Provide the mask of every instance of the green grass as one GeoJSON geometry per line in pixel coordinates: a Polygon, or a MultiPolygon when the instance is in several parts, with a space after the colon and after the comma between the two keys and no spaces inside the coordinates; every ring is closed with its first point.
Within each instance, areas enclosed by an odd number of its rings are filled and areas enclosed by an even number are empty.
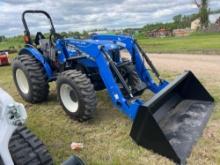
{"type": "MultiPolygon", "coordinates": [[[[76,154],[86,161],[87,164],[98,165],[107,164],[112,165],[131,165],[135,164],[140,165],[157,165],[155,164],[168,165],[173,164],[171,161],[148,150],[142,148],[133,143],[129,135],[132,123],[129,119],[113,107],[110,99],[105,91],[99,92],[97,93],[98,101],[97,111],[94,119],[84,123],[80,123],[72,120],[66,115],[57,101],[55,85],[54,83],[50,84],[50,93],[48,101],[40,104],[31,104],[23,101],[17,92],[12,79],[11,68],[9,65],[4,67],[0,67],[0,86],[11,94],[15,100],[24,104],[28,113],[28,118],[27,125],[47,146],[54,159],[55,164],[59,164],[72,154],[76,154]],[[84,149],[79,152],[75,152],[70,149],[71,142],[80,142],[84,143],[84,149]]],[[[202,79],[203,84],[204,84],[214,97],[216,101],[216,107],[211,119],[202,137],[194,148],[191,156],[189,159],[189,164],[211,164],[215,165],[220,164],[220,116],[220,89],[219,87],[220,81],[213,81],[209,79],[202,79]]],[[[162,75],[168,79],[171,80],[180,73],[172,73],[164,71],[162,75]]]]}
{"type": "Polygon", "coordinates": [[[178,37],[158,38],[142,38],[138,39],[138,41],[141,45],[147,52],[154,53],[181,53],[202,54],[220,54],[220,33],[193,33],[192,35],[185,37],[178,37]]]}
{"type": "Polygon", "coordinates": [[[10,49],[14,48],[12,49],[16,49],[18,50],[23,47],[24,44],[23,39],[22,37],[17,37],[15,38],[8,38],[6,41],[0,42],[0,50],[4,50],[6,49],[6,50],[10,49]]]}
{"type": "MultiPolygon", "coordinates": [[[[150,38],[138,37],[138,41],[141,45],[147,52],[154,53],[181,53],[202,54],[220,54],[220,33],[194,33],[187,37],[178,37],[158,38],[150,38]]],[[[22,37],[17,37],[15,38],[10,38],[6,41],[4,42],[0,42],[0,50],[4,49],[8,49],[11,47],[13,47],[18,50],[24,45],[22,37]]]]}

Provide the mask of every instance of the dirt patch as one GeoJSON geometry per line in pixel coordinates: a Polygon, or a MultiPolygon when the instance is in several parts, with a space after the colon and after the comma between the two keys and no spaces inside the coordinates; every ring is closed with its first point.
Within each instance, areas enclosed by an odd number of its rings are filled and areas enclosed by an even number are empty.
{"type": "Polygon", "coordinates": [[[191,70],[197,75],[202,78],[211,78],[213,82],[213,80],[215,80],[220,81],[220,56],[216,55],[194,55],[174,54],[150,54],[149,56],[158,69],[162,71],[182,72],[185,70],[191,70]]]}

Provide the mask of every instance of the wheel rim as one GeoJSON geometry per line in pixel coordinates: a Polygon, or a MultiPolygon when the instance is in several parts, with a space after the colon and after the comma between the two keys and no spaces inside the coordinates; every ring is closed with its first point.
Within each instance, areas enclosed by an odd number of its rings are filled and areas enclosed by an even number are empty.
{"type": "Polygon", "coordinates": [[[64,106],[69,112],[74,113],[78,110],[79,105],[77,96],[74,90],[70,85],[66,84],[62,84],[60,88],[60,97],[62,102],[64,106]]]}
{"type": "Polygon", "coordinates": [[[16,72],[16,78],[18,86],[22,93],[27,94],[29,91],[29,86],[27,78],[24,73],[21,69],[17,69],[16,72]]]}

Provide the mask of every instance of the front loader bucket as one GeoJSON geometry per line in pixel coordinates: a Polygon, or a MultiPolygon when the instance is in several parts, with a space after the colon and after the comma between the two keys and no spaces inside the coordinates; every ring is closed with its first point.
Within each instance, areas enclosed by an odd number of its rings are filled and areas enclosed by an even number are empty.
{"type": "Polygon", "coordinates": [[[184,73],[162,90],[150,100],[140,107],[136,117],[134,121],[130,135],[136,143],[140,145],[145,148],[151,149],[156,152],[171,159],[179,164],[186,164],[186,158],[190,155],[193,145],[201,134],[204,128],[207,123],[213,108],[214,104],[214,100],[207,91],[197,79],[193,74],[193,73],[189,71],[184,73]]]}

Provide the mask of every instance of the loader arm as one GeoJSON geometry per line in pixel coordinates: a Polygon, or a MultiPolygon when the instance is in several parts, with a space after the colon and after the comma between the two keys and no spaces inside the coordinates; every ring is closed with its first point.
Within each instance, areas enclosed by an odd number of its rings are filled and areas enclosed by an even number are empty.
{"type": "MultiPolygon", "coordinates": [[[[71,44],[75,46],[81,51],[89,55],[90,60],[91,60],[95,61],[98,67],[99,72],[102,79],[115,106],[119,108],[123,113],[133,120],[135,118],[137,111],[139,107],[143,102],[139,99],[135,99],[130,102],[124,97],[114,78],[112,71],[111,71],[109,61],[106,56],[108,54],[107,52],[103,52],[102,47],[103,49],[102,45],[85,41],[82,42],[78,40],[71,39],[66,41],[67,44],[71,44]]],[[[62,44],[58,42],[62,42],[64,41],[60,40],[58,41],[57,42],[57,46],[58,45],[62,44]]]]}
{"type": "Polygon", "coordinates": [[[93,34],[92,39],[97,40],[105,40],[112,41],[122,47],[128,50],[129,54],[130,55],[131,55],[133,63],[135,64],[136,70],[138,74],[141,79],[153,93],[157,93],[166,86],[168,85],[168,82],[164,80],[161,79],[157,70],[146,54],[142,54],[145,53],[141,49],[137,42],[133,38],[129,36],[117,35],[94,35],[93,34]],[[153,79],[148,70],[148,68],[146,68],[145,61],[147,62],[149,66],[152,70],[155,75],[159,80],[159,81],[158,85],[153,79]]]}

